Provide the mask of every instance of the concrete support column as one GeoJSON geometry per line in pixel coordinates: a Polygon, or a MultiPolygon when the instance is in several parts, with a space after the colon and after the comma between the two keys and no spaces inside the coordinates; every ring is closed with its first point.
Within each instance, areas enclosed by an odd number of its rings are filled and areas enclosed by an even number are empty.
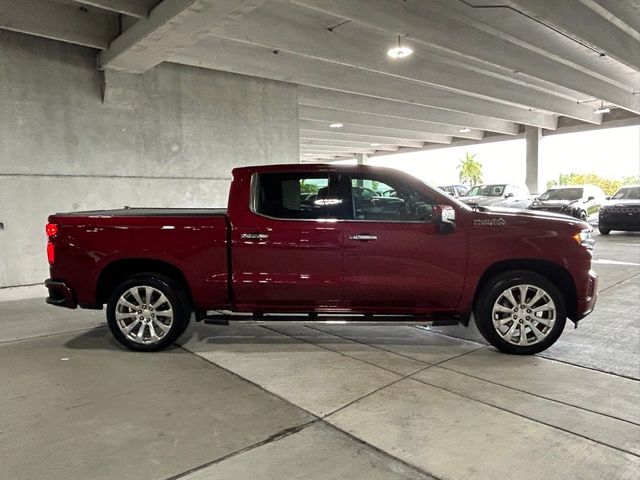
{"type": "Polygon", "coordinates": [[[542,130],[539,128],[531,126],[525,126],[526,154],[526,184],[531,193],[541,193],[540,188],[539,165],[539,146],[542,136],[542,130]]]}
{"type": "Polygon", "coordinates": [[[356,157],[356,161],[358,165],[363,165],[366,161],[368,157],[369,156],[365,153],[358,153],[354,156],[356,157]]]}

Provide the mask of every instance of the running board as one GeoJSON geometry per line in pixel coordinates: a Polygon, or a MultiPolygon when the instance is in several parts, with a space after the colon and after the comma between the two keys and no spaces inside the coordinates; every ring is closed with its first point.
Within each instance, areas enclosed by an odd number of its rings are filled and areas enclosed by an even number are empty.
{"type": "Polygon", "coordinates": [[[219,312],[221,313],[208,314],[202,318],[204,323],[214,325],[246,324],[255,325],[310,325],[314,324],[337,325],[356,324],[366,326],[418,326],[422,325],[441,326],[459,325],[461,319],[453,318],[446,318],[438,316],[385,315],[318,314],[249,314],[219,312]]]}

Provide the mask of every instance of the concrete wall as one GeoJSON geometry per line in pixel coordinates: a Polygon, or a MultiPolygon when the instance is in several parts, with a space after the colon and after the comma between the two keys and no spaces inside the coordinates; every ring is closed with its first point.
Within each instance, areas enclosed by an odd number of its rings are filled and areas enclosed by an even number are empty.
{"type": "Polygon", "coordinates": [[[234,166],[298,161],[297,91],[294,85],[226,73],[171,64],[163,64],[128,83],[126,89],[107,88],[109,102],[102,103],[101,76],[95,69],[95,51],[35,37],[0,31],[0,222],[4,222],[4,230],[0,230],[0,288],[38,283],[47,278],[44,226],[48,214],[53,212],[102,208],[119,208],[124,205],[170,207],[225,206],[231,170],[234,166]]]}

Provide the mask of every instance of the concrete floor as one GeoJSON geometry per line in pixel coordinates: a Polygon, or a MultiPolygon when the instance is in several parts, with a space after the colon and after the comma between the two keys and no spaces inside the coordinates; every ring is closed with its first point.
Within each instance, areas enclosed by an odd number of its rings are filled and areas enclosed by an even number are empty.
{"type": "Polygon", "coordinates": [[[598,238],[595,268],[601,276],[601,294],[596,311],[575,330],[569,327],[555,346],[537,357],[516,357],[500,354],[476,337],[474,330],[336,326],[220,327],[192,325],[174,348],[156,355],[124,351],[109,335],[100,312],[62,310],[44,305],[40,299],[0,303],[0,479],[199,479],[434,479],[568,479],[637,478],[640,473],[640,335],[638,325],[640,302],[640,234],[614,234],[598,238]]]}

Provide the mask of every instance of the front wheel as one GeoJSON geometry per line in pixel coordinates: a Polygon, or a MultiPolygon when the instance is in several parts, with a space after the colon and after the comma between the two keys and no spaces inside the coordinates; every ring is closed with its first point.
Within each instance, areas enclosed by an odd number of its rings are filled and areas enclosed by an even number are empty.
{"type": "Polygon", "coordinates": [[[506,353],[524,355],[537,353],[548,348],[558,339],[564,328],[566,321],[566,308],[564,299],[554,284],[543,276],[530,271],[510,271],[499,275],[490,280],[483,288],[479,298],[475,314],[476,324],[480,332],[493,346],[506,353]]]}
{"type": "Polygon", "coordinates": [[[610,233],[611,229],[600,226],[598,227],[600,234],[604,235],[608,235],[610,233]]]}
{"type": "Polygon", "coordinates": [[[107,320],[109,328],[116,339],[129,349],[139,351],[156,351],[164,349],[175,341],[187,326],[191,312],[188,298],[183,288],[170,278],[160,274],[146,273],[132,276],[116,287],[107,303],[107,320]]]}

